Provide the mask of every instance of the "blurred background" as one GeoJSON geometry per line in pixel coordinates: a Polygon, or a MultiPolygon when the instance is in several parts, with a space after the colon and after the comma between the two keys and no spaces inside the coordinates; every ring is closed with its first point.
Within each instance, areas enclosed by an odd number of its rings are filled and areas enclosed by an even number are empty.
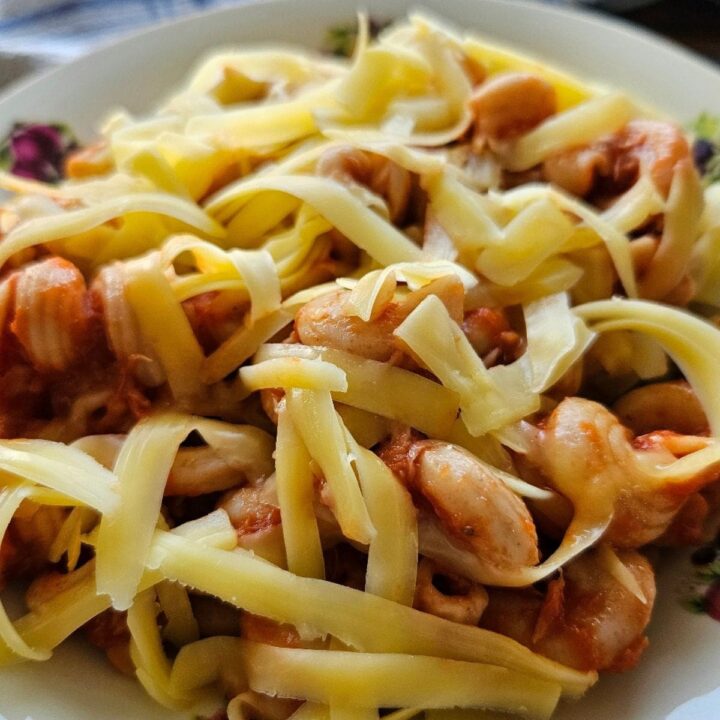
{"type": "MultiPolygon", "coordinates": [[[[149,24],[210,8],[241,3],[245,0],[0,0],[0,88],[46,66],[68,61],[86,52],[96,45],[149,24]]],[[[558,5],[591,7],[596,12],[614,15],[656,32],[720,63],[720,0],[534,0],[558,5]]]]}

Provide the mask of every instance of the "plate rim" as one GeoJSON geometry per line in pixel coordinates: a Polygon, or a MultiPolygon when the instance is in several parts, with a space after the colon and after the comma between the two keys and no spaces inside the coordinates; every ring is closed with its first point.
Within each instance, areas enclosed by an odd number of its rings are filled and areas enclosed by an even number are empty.
{"type": "MultiPolygon", "coordinates": [[[[700,72],[713,74],[720,82],[720,64],[679,43],[656,32],[635,24],[627,18],[608,15],[592,7],[562,6],[537,0],[474,0],[479,11],[483,5],[508,8],[508,12],[530,12],[550,19],[559,17],[588,26],[599,26],[602,30],[631,41],[641,41],[658,52],[675,56],[695,66],[700,72]]],[[[0,107],[6,106],[18,96],[31,91],[36,85],[46,82],[73,69],[96,61],[105,55],[117,52],[155,34],[169,32],[172,28],[190,25],[208,17],[231,16],[259,6],[269,6],[300,5],[304,0],[244,0],[236,5],[205,9],[175,18],[164,18],[145,27],[133,30],[100,42],[82,55],[67,62],[38,70],[9,83],[0,93],[0,107]]],[[[413,0],[404,0],[404,13],[429,10],[430,14],[441,14],[442,8],[427,8],[413,0]]],[[[534,52],[518,49],[523,55],[544,62],[534,52]]],[[[335,6],[334,0],[314,0],[317,5],[335,6]]],[[[378,4],[378,0],[370,0],[364,4],[371,13],[371,5],[378,4]]],[[[429,4],[440,4],[433,0],[424,0],[429,4]]],[[[363,3],[357,2],[356,7],[362,7],[363,3]]],[[[452,28],[455,24],[451,21],[447,21],[452,28]]],[[[572,74],[572,69],[565,70],[572,74]]]]}

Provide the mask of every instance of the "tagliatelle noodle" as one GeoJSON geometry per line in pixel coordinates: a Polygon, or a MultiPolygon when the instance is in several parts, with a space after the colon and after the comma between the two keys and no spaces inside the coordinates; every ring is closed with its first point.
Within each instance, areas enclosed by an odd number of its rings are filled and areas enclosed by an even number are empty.
{"type": "Polygon", "coordinates": [[[493,282],[505,286],[513,286],[526,279],[548,258],[559,251],[573,233],[574,225],[562,211],[548,198],[543,198],[531,203],[518,213],[503,229],[503,242],[484,248],[476,260],[476,267],[484,276],[493,282]]]}
{"type": "Polygon", "coordinates": [[[157,252],[127,263],[125,267],[125,290],[128,302],[136,318],[143,336],[153,349],[165,372],[170,389],[178,402],[187,402],[200,393],[200,372],[204,359],[204,354],[193,332],[188,319],[175,297],[169,282],[162,269],[160,256],[157,252]]]}
{"type": "Polygon", "coordinates": [[[110,347],[117,356],[124,359],[136,358],[135,373],[149,387],[156,387],[166,382],[166,376],[149,342],[141,334],[136,317],[129,305],[125,289],[125,266],[118,261],[100,270],[96,283],[105,315],[105,323],[110,347]]]}
{"type": "Polygon", "coordinates": [[[294,625],[302,635],[329,634],[363,652],[398,652],[497,664],[561,684],[565,693],[576,696],[595,681],[595,674],[576,671],[537,655],[509,638],[475,627],[457,624],[357,590],[313,578],[301,578],[242,551],[231,553],[207,549],[170,534],[157,531],[148,566],[158,570],[163,576],[212,594],[251,612],[294,625]],[[210,575],[204,571],[210,563],[219,571],[210,575]],[[368,616],[374,618],[372,625],[367,622],[368,616]]]}
{"type": "Polygon", "coordinates": [[[324,557],[313,505],[314,481],[311,465],[312,460],[295,426],[287,406],[283,404],[278,409],[278,427],[275,457],[276,465],[276,482],[278,499],[282,520],[282,529],[289,571],[301,576],[321,578],[325,577],[324,557]]]}
{"type": "Polygon", "coordinates": [[[311,98],[300,99],[204,116],[195,117],[188,123],[187,132],[198,137],[218,139],[221,146],[234,150],[295,142],[316,132],[315,122],[310,108],[311,98]]]}
{"type": "MultiPolygon", "coordinates": [[[[301,204],[298,199],[278,191],[269,191],[257,195],[246,202],[227,224],[228,240],[235,241],[240,247],[247,246],[252,247],[256,245],[266,233],[276,227],[301,204]]],[[[222,220],[222,213],[218,213],[218,220],[222,220]]]]}
{"type": "Polygon", "coordinates": [[[369,546],[365,591],[405,605],[412,606],[415,592],[418,556],[417,522],[416,511],[409,494],[390,470],[374,453],[361,447],[346,429],[345,438],[375,532],[369,546]]]}
{"type": "Polygon", "coordinates": [[[116,512],[105,514],[102,518],[96,546],[97,567],[96,571],[98,592],[110,595],[114,609],[125,610],[131,606],[143,573],[148,551],[160,511],[163,494],[168,475],[179,446],[192,429],[192,420],[187,416],[167,413],[148,418],[136,425],[126,439],[115,464],[114,471],[118,477],[120,505],[116,512]]]}
{"type": "Polygon", "coordinates": [[[395,331],[395,335],[405,343],[416,357],[438,377],[444,386],[458,394],[463,420],[472,435],[482,435],[523,417],[539,409],[539,398],[536,394],[528,393],[521,366],[500,366],[487,370],[458,325],[450,317],[445,307],[436,296],[428,296],[403,322],[395,331]]]}
{"type": "Polygon", "coordinates": [[[349,189],[332,179],[313,176],[285,176],[281,177],[261,177],[251,180],[242,180],[236,185],[231,185],[212,198],[205,207],[211,215],[229,205],[240,206],[244,200],[260,192],[269,190],[285,192],[307,203],[354,243],[383,265],[399,262],[421,260],[421,251],[412,241],[393,226],[360,202],[349,189]]]}
{"type": "Polygon", "coordinates": [[[379,415],[347,405],[336,402],[336,408],[345,426],[359,444],[366,448],[372,448],[389,435],[391,421],[379,415]]]}
{"type": "Polygon", "coordinates": [[[429,197],[430,204],[436,217],[444,229],[452,238],[461,255],[468,252],[473,258],[475,253],[486,246],[497,245],[502,242],[502,232],[495,218],[491,214],[487,199],[464,185],[460,181],[445,174],[437,174],[426,179],[425,184],[429,197]]]}
{"type": "Polygon", "coordinates": [[[224,229],[195,205],[175,197],[165,194],[136,193],[89,207],[34,219],[19,226],[4,239],[0,246],[0,265],[4,264],[12,255],[30,247],[68,238],[103,224],[115,218],[134,213],[152,213],[171,217],[212,237],[222,237],[225,233],[224,229]]]}
{"type": "Polygon", "coordinates": [[[357,408],[405,423],[435,437],[445,437],[454,423],[458,409],[458,394],[433,381],[415,373],[338,350],[290,344],[270,344],[261,346],[256,357],[256,361],[277,357],[295,356],[309,358],[319,358],[335,365],[345,372],[348,385],[347,391],[332,394],[335,400],[357,408]]]}
{"type": "Polygon", "coordinates": [[[541,162],[554,153],[573,147],[585,145],[602,136],[617,131],[637,115],[637,109],[625,95],[613,93],[595,97],[583,103],[551,117],[537,127],[510,144],[507,152],[503,154],[503,160],[508,170],[519,171],[527,170],[541,162]]]}
{"type": "MultiPolygon", "coordinates": [[[[33,648],[27,643],[17,631],[7,614],[4,605],[0,601],[0,640],[8,651],[21,658],[38,661],[48,659],[50,655],[49,651],[33,648]]],[[[14,514],[22,502],[28,498],[32,497],[32,488],[24,485],[2,487],[0,491],[0,543],[3,540],[14,514]]]]}
{"type": "Polygon", "coordinates": [[[286,357],[267,360],[261,363],[241,368],[239,372],[240,380],[249,393],[261,389],[280,387],[299,388],[314,390],[325,390],[339,392],[345,392],[348,386],[345,373],[335,365],[321,360],[292,357],[286,357]]]}
{"type": "Polygon", "coordinates": [[[156,591],[151,588],[141,592],[137,595],[128,611],[127,622],[130,635],[130,654],[135,667],[136,676],[150,696],[164,706],[178,708],[187,707],[192,700],[189,696],[174,696],[170,688],[170,680],[171,664],[164,651],[161,637],[157,622],[158,607],[156,601],[156,591]]]}
{"type": "Polygon", "coordinates": [[[253,324],[278,310],[281,303],[281,291],[279,271],[270,253],[266,249],[250,250],[233,250],[226,252],[211,244],[189,236],[177,236],[170,241],[161,249],[161,263],[168,267],[185,253],[191,253],[199,273],[177,277],[173,281],[173,290],[180,301],[200,294],[225,289],[243,291],[250,303],[249,324],[253,324]]]}
{"type": "Polygon", "coordinates": [[[657,341],[680,368],[694,389],[704,409],[714,436],[720,435],[720,389],[715,379],[717,361],[720,351],[720,331],[709,323],[678,309],[649,302],[617,299],[589,303],[575,308],[574,312],[586,321],[595,332],[604,332],[616,330],[631,330],[648,335],[657,341]]]}
{"type": "Polygon", "coordinates": [[[675,167],[665,212],[662,236],[650,266],[640,281],[639,285],[642,296],[649,299],[663,298],[681,281],[687,270],[691,257],[693,246],[698,236],[704,201],[702,185],[694,166],[688,158],[675,167]]]}
{"type": "Polygon", "coordinates": [[[77,449],[63,444],[39,439],[31,440],[0,440],[0,471],[30,483],[56,491],[69,499],[71,504],[83,504],[101,512],[111,512],[118,508],[119,500],[116,493],[116,478],[91,457],[77,449]]]}
{"type": "Polygon", "coordinates": [[[610,223],[623,233],[628,233],[644,224],[651,216],[664,213],[666,203],[654,184],[647,174],[642,174],[639,178],[628,191],[627,191],[606,210],[602,214],[603,220],[610,223]]]}
{"type": "MultiPolygon", "coordinates": [[[[94,617],[112,606],[109,596],[96,593],[95,562],[91,561],[73,572],[74,581],[68,587],[44,602],[38,607],[15,621],[15,629],[29,646],[51,650],[94,617]]],[[[175,528],[171,533],[183,536],[195,542],[206,543],[229,550],[235,547],[238,539],[225,511],[216,511],[200,519],[175,528]]],[[[138,588],[140,592],[155,585],[164,578],[156,572],[146,570],[138,588]]],[[[8,650],[0,646],[0,667],[17,662],[17,658],[8,650]]]]}
{"type": "Polygon", "coordinates": [[[560,208],[577,216],[603,240],[612,259],[619,277],[628,296],[636,297],[638,292],[630,249],[628,237],[611,223],[607,221],[598,213],[580,201],[550,186],[539,184],[529,184],[510,191],[502,195],[501,201],[504,205],[518,210],[533,201],[545,197],[552,199],[560,208]]]}
{"type": "Polygon", "coordinates": [[[187,235],[177,235],[169,239],[160,249],[160,257],[159,264],[165,271],[169,270],[175,263],[182,262],[186,254],[192,258],[192,263],[199,272],[187,274],[183,273],[172,278],[173,288],[180,302],[202,292],[215,289],[212,285],[208,285],[205,275],[219,276],[226,280],[236,280],[236,286],[246,288],[239,276],[239,272],[230,255],[221,248],[213,244],[189,234],[187,235]]]}
{"type": "Polygon", "coordinates": [[[69,572],[75,570],[79,562],[83,544],[83,535],[97,524],[97,514],[92,509],[82,506],[77,506],[71,510],[52,544],[48,556],[49,561],[55,563],[61,562],[63,555],[66,554],[66,566],[69,572]]]}
{"type": "Polygon", "coordinates": [[[138,423],[124,441],[114,465],[114,472],[117,476],[120,505],[116,511],[105,513],[101,520],[96,546],[97,572],[97,584],[99,591],[108,593],[115,609],[127,609],[131,605],[135,590],[141,579],[148,550],[160,513],[161,503],[167,479],[180,444],[192,430],[197,430],[230,466],[242,470],[250,480],[254,480],[251,467],[260,468],[265,464],[267,475],[271,470],[270,458],[263,464],[263,453],[270,454],[269,437],[257,428],[246,429],[207,419],[167,412],[151,416],[138,423]]]}
{"type": "Polygon", "coordinates": [[[251,309],[250,322],[254,322],[280,308],[281,296],[280,282],[273,258],[267,250],[235,250],[230,253],[232,261],[236,267],[248,289],[251,301],[251,309]]]}
{"type": "Polygon", "coordinates": [[[199,640],[199,627],[193,612],[187,589],[176,583],[162,582],[155,587],[159,607],[165,618],[165,624],[162,630],[162,640],[167,640],[177,647],[199,640]]]}
{"type": "Polygon", "coordinates": [[[691,275],[698,285],[697,292],[697,300],[715,307],[720,306],[720,284],[718,280],[720,269],[720,254],[717,250],[720,246],[720,184],[713,184],[705,190],[705,207],[701,221],[701,236],[694,249],[691,265],[691,275]]]}
{"type": "Polygon", "coordinates": [[[520,54],[510,48],[500,45],[486,37],[479,39],[472,37],[462,38],[462,48],[472,58],[482,63],[490,76],[504,72],[526,72],[540,77],[548,81],[555,90],[557,99],[558,109],[562,111],[586,101],[598,94],[598,90],[572,76],[545,62],[540,62],[528,56],[520,54]]]}
{"type": "Polygon", "coordinates": [[[265,343],[293,321],[293,315],[282,308],[271,314],[266,316],[254,324],[241,327],[223,343],[210,355],[203,360],[200,370],[200,379],[207,384],[212,384],[221,380],[241,365],[249,358],[265,343]]]}
{"type": "Polygon", "coordinates": [[[369,544],[374,537],[375,531],[347,452],[342,422],[335,410],[329,391],[292,389],[286,395],[286,401],[295,427],[312,457],[320,467],[331,494],[332,509],[345,536],[363,544],[369,544]]]}
{"type": "MultiPolygon", "coordinates": [[[[469,289],[477,285],[477,279],[460,265],[446,261],[431,261],[422,263],[401,263],[388,266],[382,270],[372,271],[363,276],[359,281],[352,283],[352,291],[345,304],[343,310],[346,315],[354,315],[366,322],[373,320],[382,313],[392,299],[398,282],[405,282],[409,290],[414,291],[426,287],[438,279],[453,276],[461,280],[465,288],[469,289]]],[[[347,282],[342,279],[337,282],[348,287],[347,282]]]]}
{"type": "Polygon", "coordinates": [[[522,284],[514,288],[505,287],[492,283],[482,281],[466,295],[466,307],[471,309],[483,306],[490,307],[500,307],[517,304],[526,304],[542,298],[547,295],[573,290],[585,274],[584,270],[575,263],[557,255],[543,262],[522,284]]]}
{"type": "Polygon", "coordinates": [[[253,99],[254,95],[260,91],[260,86],[279,83],[292,83],[302,85],[317,80],[317,76],[333,75],[338,73],[344,68],[340,63],[322,55],[300,50],[288,51],[280,48],[239,50],[233,48],[215,53],[203,59],[193,73],[188,85],[188,91],[192,93],[218,93],[223,83],[231,83],[237,94],[232,97],[235,102],[253,99]]]}
{"type": "Polygon", "coordinates": [[[525,320],[527,340],[527,350],[520,361],[529,363],[532,382],[529,388],[535,392],[544,392],[557,382],[573,363],[581,358],[593,340],[595,336],[570,308],[569,299],[566,293],[558,293],[530,303],[523,308],[525,320]]]}
{"type": "Polygon", "coordinates": [[[370,708],[418,706],[427,707],[444,707],[448,705],[492,707],[505,710],[517,710],[521,708],[532,718],[549,718],[559,698],[559,686],[495,666],[444,659],[406,655],[353,653],[280,648],[241,641],[240,648],[250,687],[265,694],[306,698],[311,701],[329,704],[332,710],[333,705],[370,708]],[[269,666],[274,666],[279,671],[268,673],[269,666]]]}

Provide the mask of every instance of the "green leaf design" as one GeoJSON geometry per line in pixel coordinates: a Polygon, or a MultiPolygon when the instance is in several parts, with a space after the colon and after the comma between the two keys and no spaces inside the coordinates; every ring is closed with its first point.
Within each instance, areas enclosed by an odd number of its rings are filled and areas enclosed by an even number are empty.
{"type": "Polygon", "coordinates": [[[681,604],[684,608],[690,612],[694,614],[704,614],[705,612],[704,601],[702,597],[698,596],[693,596],[695,597],[684,599],[681,604]]]}
{"type": "Polygon", "coordinates": [[[357,35],[357,30],[355,26],[347,25],[334,27],[329,29],[327,35],[327,43],[328,49],[333,55],[341,57],[351,57],[357,35]]]}
{"type": "Polygon", "coordinates": [[[697,138],[707,140],[716,143],[720,143],[720,117],[706,112],[702,112],[691,125],[690,129],[697,138]]]}

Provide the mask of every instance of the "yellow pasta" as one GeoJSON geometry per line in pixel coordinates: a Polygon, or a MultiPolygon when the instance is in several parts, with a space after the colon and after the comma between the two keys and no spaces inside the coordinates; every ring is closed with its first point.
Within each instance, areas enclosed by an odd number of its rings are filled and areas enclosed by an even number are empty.
{"type": "Polygon", "coordinates": [[[0,665],[44,660],[68,637],[81,629],[163,706],[197,714],[212,706],[232,720],[445,720],[483,720],[507,715],[549,719],[563,698],[577,699],[607,671],[629,670],[641,657],[657,588],[645,546],[696,542],[716,499],[706,489],[720,469],[720,392],[716,383],[720,196],[697,171],[687,133],[670,121],[655,119],[631,99],[416,13],[373,34],[374,22],[361,12],[354,49],[344,60],[289,48],[227,49],[201,60],[183,86],[143,117],[117,110],[105,120],[99,141],[66,157],[66,176],[56,184],[0,173],[0,290],[0,583],[28,580],[25,614],[12,621],[0,602],[0,665]]]}
{"type": "Polygon", "coordinates": [[[278,500],[282,519],[282,525],[288,568],[291,572],[301,576],[323,578],[325,574],[321,543],[313,507],[313,479],[311,467],[312,460],[300,436],[295,428],[293,420],[287,407],[283,406],[278,411],[278,431],[276,455],[278,500]]]}
{"type": "Polygon", "coordinates": [[[246,647],[248,681],[251,687],[273,695],[307,698],[315,702],[347,704],[353,707],[361,697],[365,707],[405,707],[414,703],[427,707],[444,707],[452,704],[465,707],[481,706],[504,710],[522,709],[531,718],[546,718],[550,716],[559,696],[559,688],[555,685],[493,666],[467,663],[444,659],[389,654],[339,653],[324,651],[281,649],[258,645],[246,647]],[[277,680],[273,681],[267,666],[278,667],[277,680]]]}
{"type": "Polygon", "coordinates": [[[311,456],[318,464],[332,494],[334,509],[340,527],[347,536],[363,544],[369,544],[375,532],[347,451],[345,447],[344,432],[340,419],[335,411],[329,392],[320,390],[293,390],[285,397],[292,419],[311,456]]]}
{"type": "Polygon", "coordinates": [[[458,399],[455,393],[421,376],[381,363],[337,350],[320,348],[301,348],[291,345],[269,345],[260,349],[257,359],[288,356],[299,353],[306,357],[319,357],[336,366],[345,372],[348,385],[347,391],[334,394],[335,399],[350,406],[409,424],[431,435],[445,436],[452,425],[458,410],[458,399]]]}
{"type": "Polygon", "coordinates": [[[270,359],[241,369],[239,373],[241,381],[247,390],[251,392],[264,388],[282,387],[287,388],[303,388],[313,390],[325,390],[339,392],[346,392],[348,386],[346,377],[343,371],[333,364],[320,360],[292,357],[270,359]]]}
{"type": "Polygon", "coordinates": [[[114,471],[118,477],[118,487],[121,503],[117,511],[103,516],[97,541],[97,583],[99,591],[110,596],[115,609],[126,610],[131,605],[143,572],[148,550],[157,521],[164,488],[177,448],[191,430],[189,418],[173,415],[160,415],[137,425],[125,441],[115,464],[114,471]]]}
{"type": "Polygon", "coordinates": [[[407,653],[502,665],[547,680],[560,683],[570,696],[581,694],[595,679],[592,674],[577,672],[534,654],[508,638],[471,626],[465,626],[414,610],[373,595],[319,580],[298,577],[244,553],[215,552],[158,531],[149,564],[164,575],[243,607],[295,625],[306,634],[328,633],[362,651],[388,653],[407,653]],[[209,575],[203,572],[204,564],[212,560],[230,572],[209,575]],[[378,620],[371,628],[364,620],[369,613],[378,620]]]}
{"type": "Polygon", "coordinates": [[[359,446],[347,431],[346,441],[353,460],[370,517],[376,532],[369,546],[368,561],[365,590],[402,604],[412,605],[415,590],[418,548],[416,513],[409,495],[385,464],[373,453],[359,446]]]}

